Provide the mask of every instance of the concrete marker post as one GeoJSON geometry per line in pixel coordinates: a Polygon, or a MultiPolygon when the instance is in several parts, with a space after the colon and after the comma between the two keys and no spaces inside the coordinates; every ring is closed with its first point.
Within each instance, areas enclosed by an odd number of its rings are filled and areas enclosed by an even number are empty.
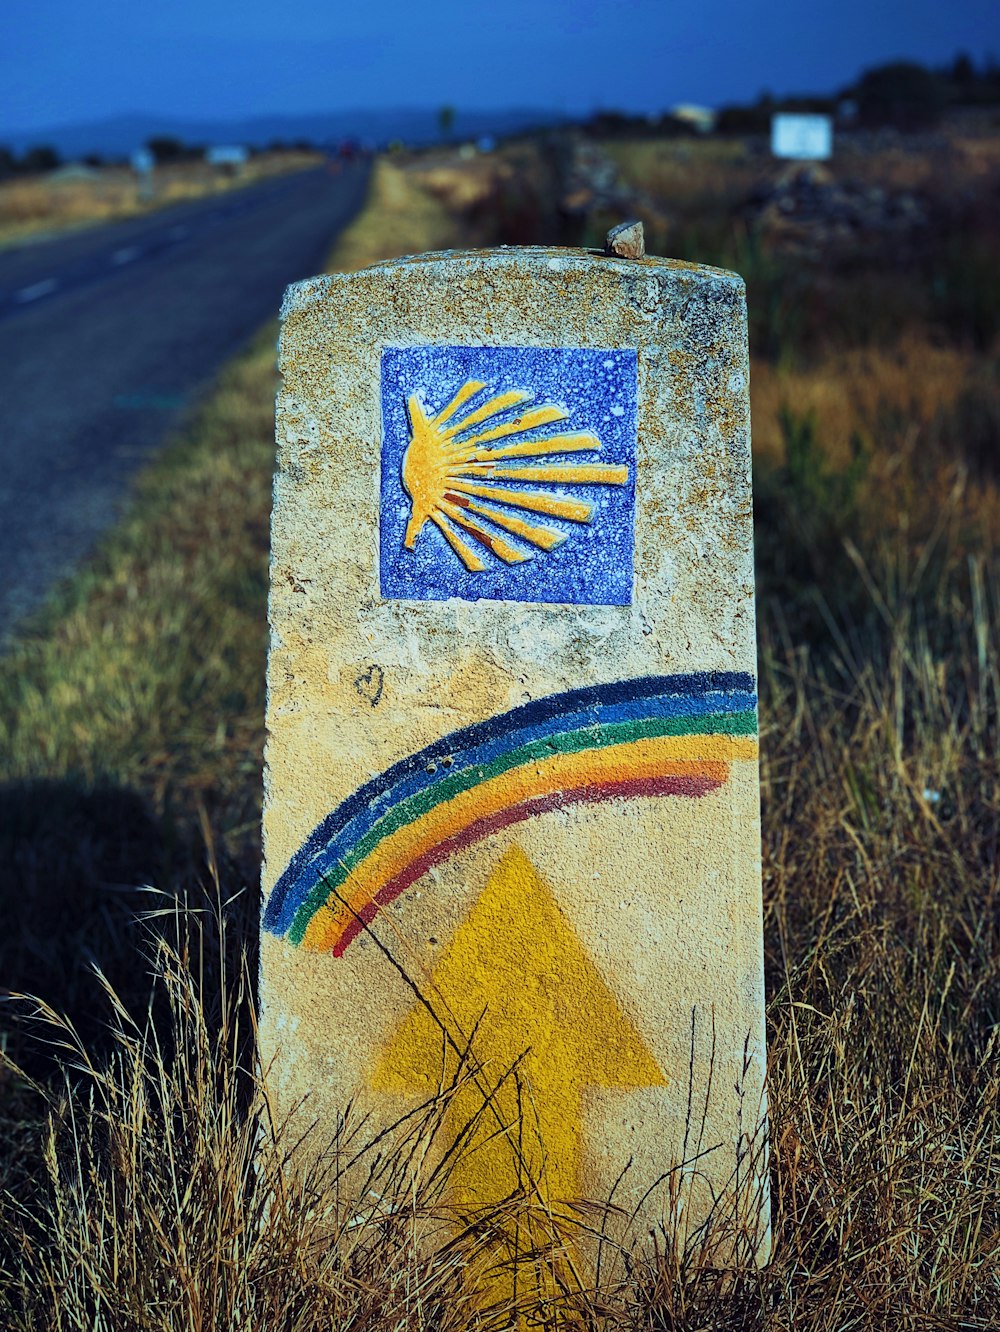
{"type": "Polygon", "coordinates": [[[481,1122],[449,1180],[447,1202],[470,1216],[523,1188],[551,1211],[568,1216],[576,1200],[613,1198],[636,1238],[664,1228],[684,1242],[714,1209],[746,1229],[744,1255],[766,1258],[769,1217],[763,1120],[764,1040],[746,294],[736,274],[687,264],[551,248],[428,254],[294,285],[284,301],[273,527],[264,827],[261,1053],[279,1120],[290,1114],[313,1152],[327,1145],[349,1100],[379,1129],[439,1092],[471,1039],[472,1073],[450,1103],[445,1126],[481,1122]],[[489,1115],[512,1123],[521,1107],[517,1143],[489,1115]]]}

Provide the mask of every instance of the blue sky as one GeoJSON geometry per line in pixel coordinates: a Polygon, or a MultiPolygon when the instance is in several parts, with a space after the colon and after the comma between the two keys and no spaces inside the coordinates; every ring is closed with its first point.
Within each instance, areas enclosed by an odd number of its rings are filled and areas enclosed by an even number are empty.
{"type": "Polygon", "coordinates": [[[607,105],[648,112],[683,100],[713,104],[754,97],[764,88],[779,92],[831,89],[846,82],[863,66],[902,57],[939,62],[964,49],[977,58],[1000,51],[1000,4],[995,0],[814,0],[493,0],[280,0],[153,0],[16,0],[6,7],[0,71],[0,127],[24,129],[140,111],[209,118],[378,106],[541,107],[576,113],[607,105]]]}

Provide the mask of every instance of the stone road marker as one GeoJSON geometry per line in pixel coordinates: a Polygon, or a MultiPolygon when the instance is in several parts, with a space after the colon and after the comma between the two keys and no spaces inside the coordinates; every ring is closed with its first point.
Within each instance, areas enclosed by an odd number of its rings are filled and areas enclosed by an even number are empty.
{"type": "Polygon", "coordinates": [[[291,287],[284,306],[271,580],[261,1045],[278,1117],[293,1114],[319,1151],[350,1100],[386,1126],[449,1083],[472,1037],[467,1079],[445,1117],[450,1133],[479,1116],[474,1145],[451,1176],[449,1201],[466,1214],[497,1201],[527,1179],[547,1206],[610,1195],[639,1226],[696,1227],[718,1194],[764,1237],[768,1217],[762,1139],[764,1045],[746,308],[742,282],[732,274],[669,261],[526,249],[421,256],[291,287]],[[532,1109],[511,1133],[517,1102],[532,1109]]]}

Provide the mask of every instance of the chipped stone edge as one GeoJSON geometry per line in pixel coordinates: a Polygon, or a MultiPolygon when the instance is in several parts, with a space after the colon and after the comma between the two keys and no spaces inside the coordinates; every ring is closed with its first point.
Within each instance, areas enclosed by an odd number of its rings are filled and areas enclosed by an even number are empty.
{"type": "Polygon", "coordinates": [[[294,311],[322,301],[328,295],[334,276],[345,276],[342,274],[323,274],[301,280],[289,285],[284,292],[279,316],[283,320],[294,311]]]}

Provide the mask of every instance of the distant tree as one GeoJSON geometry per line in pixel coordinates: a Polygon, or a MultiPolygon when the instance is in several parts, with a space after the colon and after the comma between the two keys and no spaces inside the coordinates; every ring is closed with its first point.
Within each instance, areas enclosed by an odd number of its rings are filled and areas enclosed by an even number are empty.
{"type": "Polygon", "coordinates": [[[916,130],[933,125],[939,118],[946,102],[946,88],[943,80],[922,65],[908,62],[898,62],[874,68],[863,73],[855,89],[861,124],[873,127],[890,125],[905,130],[916,130]]]}
{"type": "Polygon", "coordinates": [[[687,136],[695,132],[690,122],[669,112],[647,116],[606,108],[596,110],[587,121],[583,122],[582,128],[588,136],[600,139],[687,136]]]}
{"type": "Polygon", "coordinates": [[[783,112],[805,114],[833,114],[836,108],[837,98],[828,95],[812,94],[798,94],[785,97],[773,105],[773,110],[783,112]]]}
{"type": "Polygon", "coordinates": [[[650,125],[645,117],[639,116],[613,109],[598,109],[585,124],[585,128],[590,135],[600,138],[613,138],[626,136],[637,137],[649,133],[650,125]]]}
{"type": "Polygon", "coordinates": [[[186,154],[185,145],[177,137],[167,136],[154,136],[147,140],[146,146],[153,155],[155,160],[159,164],[180,161],[186,154]]]}
{"type": "Polygon", "coordinates": [[[5,145],[0,145],[0,180],[8,176],[13,174],[17,168],[17,163],[15,155],[12,150],[5,145]]]}
{"type": "Polygon", "coordinates": [[[104,164],[104,159],[99,153],[91,153],[84,156],[83,161],[84,165],[93,168],[101,168],[104,164]]]}
{"type": "Polygon", "coordinates": [[[986,61],[980,81],[980,100],[992,104],[1000,103],[1000,66],[995,57],[989,56],[986,61]]]}
{"type": "Polygon", "coordinates": [[[943,73],[952,100],[962,105],[996,105],[1000,100],[1000,68],[993,57],[986,58],[981,68],[977,69],[972,59],[965,53],[958,53],[951,65],[943,73]]]}
{"type": "Polygon", "coordinates": [[[451,135],[454,127],[455,119],[455,110],[453,106],[449,105],[444,105],[439,109],[438,116],[438,125],[441,138],[447,140],[451,135]]]}
{"type": "Polygon", "coordinates": [[[949,72],[950,80],[962,91],[968,91],[976,82],[976,72],[973,62],[967,53],[959,53],[955,58],[949,72]]]}
{"type": "Polygon", "coordinates": [[[722,107],[717,115],[715,127],[717,133],[724,135],[764,134],[768,131],[773,110],[773,103],[758,102],[755,106],[731,105],[722,107]]]}
{"type": "Polygon", "coordinates": [[[34,147],[26,152],[21,159],[19,169],[25,173],[34,174],[47,172],[56,169],[60,164],[60,157],[57,151],[50,146],[44,145],[34,147]]]}

